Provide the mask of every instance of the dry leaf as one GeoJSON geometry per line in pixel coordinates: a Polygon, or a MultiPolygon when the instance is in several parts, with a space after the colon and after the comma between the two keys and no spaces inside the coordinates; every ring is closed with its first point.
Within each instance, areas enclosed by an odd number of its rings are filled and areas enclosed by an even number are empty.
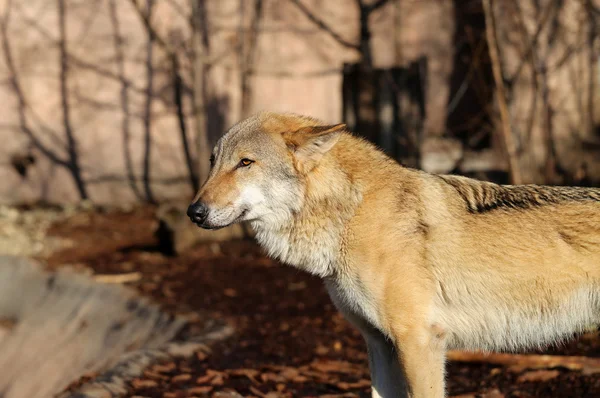
{"type": "Polygon", "coordinates": [[[183,383],[188,381],[191,380],[192,376],[189,374],[179,374],[181,375],[174,376],[171,380],[172,383],[183,383]]]}
{"type": "Polygon", "coordinates": [[[157,381],[146,379],[136,379],[132,380],[131,385],[136,389],[150,388],[157,387],[158,385],[157,381]]]}
{"type": "Polygon", "coordinates": [[[210,386],[199,386],[197,387],[193,387],[191,388],[186,390],[188,394],[206,394],[212,391],[214,387],[210,386]]]}

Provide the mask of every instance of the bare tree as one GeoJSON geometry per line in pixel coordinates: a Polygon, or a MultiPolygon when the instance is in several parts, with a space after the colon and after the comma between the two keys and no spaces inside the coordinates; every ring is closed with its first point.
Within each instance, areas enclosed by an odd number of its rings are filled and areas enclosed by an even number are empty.
{"type": "Polygon", "coordinates": [[[516,148],[515,153],[524,183],[580,184],[589,175],[600,175],[600,166],[595,149],[599,145],[594,129],[594,110],[590,106],[595,95],[594,83],[597,72],[598,52],[591,37],[596,35],[594,13],[589,1],[583,0],[564,1],[554,0],[489,1],[488,14],[492,13],[496,20],[498,62],[502,67],[502,79],[506,88],[507,107],[516,148]]]}
{"type": "Polygon", "coordinates": [[[88,195],[86,187],[81,175],[81,169],[79,163],[79,158],[77,145],[71,121],[71,108],[69,98],[68,80],[69,76],[69,69],[66,32],[67,28],[67,24],[65,0],[58,0],[59,22],[59,33],[60,37],[59,41],[60,59],[60,91],[63,121],[67,143],[68,154],[70,161],[69,163],[72,175],[80,195],[81,199],[88,199],[88,195]]]}
{"type": "Polygon", "coordinates": [[[123,38],[121,35],[116,0],[110,0],[108,3],[111,22],[113,31],[115,55],[115,61],[117,65],[117,74],[121,85],[120,98],[122,110],[122,122],[123,150],[127,179],[130,186],[135,195],[138,199],[142,199],[143,195],[138,188],[135,177],[133,164],[130,151],[130,112],[129,89],[130,84],[125,73],[125,55],[123,49],[123,38]]]}
{"type": "Polygon", "coordinates": [[[247,117],[251,106],[250,102],[252,94],[250,82],[250,75],[252,74],[255,63],[257,50],[259,28],[263,12],[263,0],[254,0],[253,14],[251,16],[250,28],[247,35],[245,33],[245,4],[248,3],[244,0],[240,0],[240,32],[241,36],[240,43],[240,57],[241,91],[242,96],[241,101],[241,113],[242,117],[247,117]]]}
{"type": "Polygon", "coordinates": [[[10,83],[17,99],[19,122],[19,128],[28,138],[32,146],[53,163],[69,171],[81,199],[88,199],[89,197],[85,183],[82,177],[77,143],[71,122],[69,93],[68,88],[69,69],[66,32],[66,13],[64,0],[58,0],[59,35],[58,48],[59,46],[61,112],[63,120],[65,141],[57,133],[47,126],[41,126],[47,136],[51,137],[55,143],[65,147],[66,155],[61,154],[56,150],[46,144],[39,137],[29,121],[28,114],[28,105],[25,93],[21,85],[17,68],[13,58],[9,34],[9,25],[13,1],[9,0],[6,5],[4,16],[0,19],[0,28],[2,35],[2,44],[4,57],[10,76],[10,83]]]}
{"type": "MultiPolygon", "coordinates": [[[[150,181],[150,171],[152,147],[151,124],[152,113],[153,93],[154,68],[153,57],[153,45],[154,37],[151,31],[148,31],[146,63],[146,95],[143,115],[144,135],[144,147],[143,170],[143,183],[146,197],[149,202],[154,203],[155,201],[152,191],[150,181]]],[[[154,2],[154,0],[147,0],[146,9],[145,20],[150,21],[151,19],[154,2]]]]}
{"type": "MultiPolygon", "coordinates": [[[[170,63],[169,65],[173,87],[173,101],[175,108],[185,161],[188,169],[188,175],[191,186],[193,190],[197,190],[199,185],[199,180],[203,178],[198,176],[196,162],[189,142],[185,111],[185,93],[189,91],[182,76],[180,54],[169,42],[158,33],[152,24],[150,13],[144,10],[137,0],[130,0],[141,19],[147,32],[150,42],[157,44],[166,54],[166,56],[170,63]]],[[[197,111],[193,114],[198,117],[197,111]]]]}
{"type": "Polygon", "coordinates": [[[193,31],[192,35],[193,51],[193,109],[196,131],[198,162],[198,175],[201,182],[207,179],[209,172],[209,163],[210,151],[207,131],[206,110],[206,74],[205,67],[209,44],[207,29],[207,19],[206,5],[204,0],[190,0],[192,11],[192,25],[193,31]]]}
{"type": "Polygon", "coordinates": [[[483,0],[486,23],[486,33],[496,88],[496,95],[501,117],[502,131],[502,135],[510,170],[511,178],[513,184],[522,184],[522,179],[518,162],[515,143],[511,127],[511,123],[508,108],[506,101],[504,82],[501,66],[498,46],[496,36],[496,24],[492,6],[492,0],[483,0]]]}

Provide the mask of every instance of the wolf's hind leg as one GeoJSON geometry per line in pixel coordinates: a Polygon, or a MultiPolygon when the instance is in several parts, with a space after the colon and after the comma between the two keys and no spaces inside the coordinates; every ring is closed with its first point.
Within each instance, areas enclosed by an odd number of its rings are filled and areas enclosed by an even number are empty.
{"type": "Polygon", "coordinates": [[[398,360],[398,355],[393,343],[380,332],[373,329],[367,331],[362,331],[367,343],[369,361],[372,383],[372,398],[408,397],[408,393],[406,385],[405,378],[398,360]]]}

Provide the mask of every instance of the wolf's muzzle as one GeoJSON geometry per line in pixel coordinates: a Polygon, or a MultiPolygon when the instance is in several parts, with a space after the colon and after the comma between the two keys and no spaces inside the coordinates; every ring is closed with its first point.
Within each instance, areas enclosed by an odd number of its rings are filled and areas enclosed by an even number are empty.
{"type": "Polygon", "coordinates": [[[187,215],[191,220],[194,223],[200,226],[204,225],[208,216],[209,211],[208,207],[201,202],[197,201],[197,202],[193,203],[189,206],[187,211],[187,215]]]}

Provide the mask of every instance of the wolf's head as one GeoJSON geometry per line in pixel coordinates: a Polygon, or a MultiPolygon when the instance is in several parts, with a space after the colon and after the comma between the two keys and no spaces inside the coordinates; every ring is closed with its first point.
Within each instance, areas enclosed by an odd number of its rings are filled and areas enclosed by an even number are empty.
{"type": "Polygon", "coordinates": [[[233,126],[217,143],[211,155],[211,170],[208,178],[197,194],[187,213],[191,220],[202,228],[217,229],[242,221],[262,222],[272,224],[283,223],[302,206],[305,187],[305,177],[312,172],[322,159],[334,146],[346,127],[342,124],[326,126],[311,118],[290,114],[280,114],[265,112],[253,116],[233,126]]]}

